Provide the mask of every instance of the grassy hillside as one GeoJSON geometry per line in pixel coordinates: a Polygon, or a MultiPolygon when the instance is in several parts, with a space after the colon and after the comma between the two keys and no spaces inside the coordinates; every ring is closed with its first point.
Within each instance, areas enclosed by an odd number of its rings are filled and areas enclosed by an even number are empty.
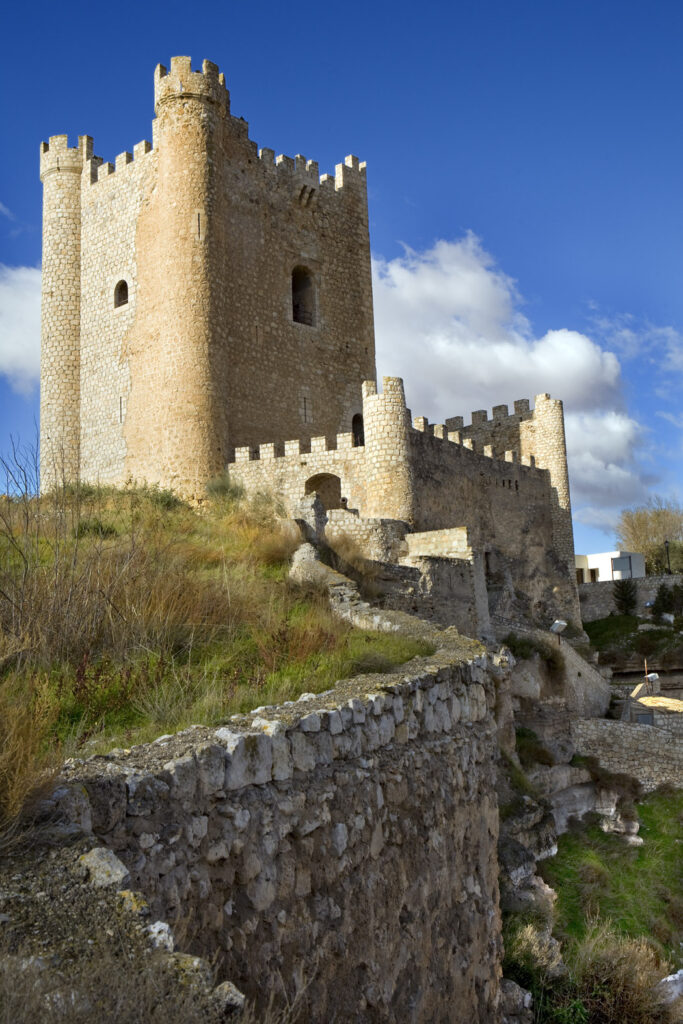
{"type": "Polygon", "coordinates": [[[635,657],[655,659],[663,665],[676,665],[683,664],[683,639],[681,632],[683,621],[678,616],[673,627],[666,624],[660,624],[655,628],[639,631],[637,625],[645,623],[652,626],[657,625],[647,620],[639,619],[632,615],[612,615],[605,618],[585,623],[584,627],[593,647],[600,652],[600,662],[618,668],[630,659],[635,657]]]}
{"type": "Polygon", "coordinates": [[[557,856],[541,863],[543,878],[558,892],[556,936],[574,941],[585,938],[589,920],[608,918],[619,932],[633,938],[648,938],[665,957],[683,960],[680,944],[683,937],[683,790],[652,794],[637,806],[644,845],[635,847],[627,846],[620,837],[604,833],[597,825],[590,825],[560,837],[557,856]]]}
{"type": "Polygon", "coordinates": [[[651,990],[657,979],[682,967],[683,915],[683,791],[664,791],[652,794],[637,805],[644,845],[631,847],[619,836],[604,834],[598,825],[579,826],[559,839],[557,855],[538,865],[544,879],[558,893],[551,924],[554,936],[562,942],[562,953],[568,971],[557,971],[557,951],[542,938],[548,923],[533,915],[508,915],[505,925],[505,974],[534,992],[537,1024],[660,1024],[679,1019],[658,1004],[651,990]]]}
{"type": "Polygon", "coordinates": [[[14,479],[0,500],[0,819],[13,817],[38,778],[68,754],[142,742],[190,724],[216,724],[234,713],[331,687],[335,680],[364,671],[383,671],[428,649],[421,643],[402,636],[357,631],[331,616],[325,595],[293,585],[287,578],[288,560],[299,540],[295,526],[280,519],[273,501],[265,496],[249,502],[225,487],[198,512],[167,491],[146,488],[61,490],[44,498],[33,497],[25,479],[14,479]]]}

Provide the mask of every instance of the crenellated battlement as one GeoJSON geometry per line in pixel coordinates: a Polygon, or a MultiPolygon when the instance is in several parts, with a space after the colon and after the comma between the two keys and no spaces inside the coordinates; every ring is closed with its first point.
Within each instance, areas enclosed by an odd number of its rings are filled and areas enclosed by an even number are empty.
{"type": "Polygon", "coordinates": [[[81,173],[84,165],[92,156],[93,144],[92,137],[85,135],[79,136],[77,146],[69,148],[67,135],[54,135],[49,138],[48,142],[42,142],[40,146],[40,177],[42,182],[46,175],[53,172],[81,173]]]}
{"type": "Polygon", "coordinates": [[[89,181],[93,185],[105,180],[116,173],[126,172],[130,173],[137,169],[142,159],[153,152],[152,144],[147,140],[142,140],[134,146],[133,152],[126,151],[116,156],[115,163],[105,162],[102,157],[92,155],[87,162],[89,173],[87,177],[89,181]]]}
{"type": "MultiPolygon", "coordinates": [[[[361,455],[383,432],[382,416],[384,411],[405,411],[408,432],[420,433],[437,447],[442,445],[444,451],[466,459],[473,455],[488,460],[493,464],[515,464],[520,470],[536,470],[536,460],[534,455],[520,452],[517,448],[507,449],[497,456],[491,444],[480,444],[474,439],[463,436],[462,430],[449,430],[445,424],[430,424],[427,417],[415,417],[411,425],[406,407],[403,380],[397,377],[384,377],[382,392],[378,392],[375,381],[365,381],[362,386],[363,404],[365,420],[365,446],[357,446],[355,450],[361,455]]],[[[296,439],[278,443],[273,442],[259,445],[237,447],[228,464],[242,464],[250,462],[272,462],[283,459],[334,452],[348,452],[354,448],[353,433],[340,433],[334,436],[321,436],[308,439],[296,439]]],[[[496,409],[507,409],[505,405],[496,409]]]]}
{"type": "MultiPolygon", "coordinates": [[[[336,165],[334,175],[327,173],[320,175],[318,162],[307,158],[299,153],[293,158],[282,154],[276,155],[273,149],[264,147],[258,149],[258,157],[262,164],[270,171],[295,182],[300,182],[304,187],[327,194],[341,191],[347,186],[365,189],[367,164],[354,155],[346,155],[344,162],[336,165]]],[[[309,193],[305,198],[309,203],[312,197],[309,193]]]]}
{"type": "Polygon", "coordinates": [[[483,444],[473,438],[464,436],[463,429],[448,429],[455,422],[462,424],[462,417],[457,417],[447,420],[445,424],[430,424],[426,417],[414,417],[412,424],[413,431],[421,433],[438,444],[446,444],[454,446],[454,451],[458,454],[473,453],[481,457],[488,459],[493,463],[514,463],[524,468],[536,469],[536,461],[533,455],[521,453],[516,449],[507,449],[500,454],[496,454],[493,444],[483,444]]]}
{"type": "Polygon", "coordinates": [[[219,72],[218,66],[210,61],[204,59],[201,71],[193,71],[190,56],[177,56],[171,58],[170,71],[162,64],[157,65],[154,76],[155,110],[157,117],[161,106],[167,102],[178,99],[198,99],[217,104],[227,116],[230,111],[230,97],[226,86],[224,74],[219,72]]]}
{"type": "Polygon", "coordinates": [[[331,437],[325,436],[313,437],[309,440],[301,439],[288,440],[283,443],[268,443],[255,446],[245,446],[237,447],[228,461],[229,465],[257,461],[266,462],[285,458],[319,454],[329,452],[348,452],[354,449],[360,454],[364,450],[363,446],[355,446],[352,432],[344,432],[331,437]]]}

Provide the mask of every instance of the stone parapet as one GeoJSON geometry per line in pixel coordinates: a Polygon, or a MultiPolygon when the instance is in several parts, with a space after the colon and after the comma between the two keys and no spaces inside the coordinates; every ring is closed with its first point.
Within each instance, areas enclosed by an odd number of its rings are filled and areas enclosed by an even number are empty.
{"type": "Polygon", "coordinates": [[[500,943],[496,861],[497,811],[494,786],[496,673],[502,671],[453,630],[431,633],[441,646],[433,656],[414,660],[394,674],[364,676],[340,682],[333,691],[232,718],[221,728],[194,728],[145,746],[69,764],[62,791],[86,795],[94,834],[119,858],[149,902],[153,916],[170,922],[190,918],[196,923],[194,953],[219,953],[225,975],[260,1005],[284,985],[290,998],[303,980],[309,1021],[371,1017],[375,1019],[448,1019],[456,1024],[484,1024],[497,1019],[500,943]],[[410,977],[404,973],[401,949],[411,959],[410,977]]]}

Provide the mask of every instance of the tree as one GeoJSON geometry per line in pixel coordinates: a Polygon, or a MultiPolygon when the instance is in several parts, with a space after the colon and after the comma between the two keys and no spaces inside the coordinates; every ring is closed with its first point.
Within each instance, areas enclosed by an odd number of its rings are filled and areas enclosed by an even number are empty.
{"type": "Polygon", "coordinates": [[[669,558],[672,572],[683,572],[683,507],[674,500],[653,496],[646,504],[622,511],[617,524],[617,543],[624,550],[641,553],[645,556],[647,572],[651,574],[667,573],[668,568],[665,540],[669,542],[669,558]]]}
{"type": "Polygon", "coordinates": [[[632,615],[635,611],[637,603],[637,585],[635,579],[620,579],[613,582],[613,594],[616,607],[620,615],[632,615]]]}

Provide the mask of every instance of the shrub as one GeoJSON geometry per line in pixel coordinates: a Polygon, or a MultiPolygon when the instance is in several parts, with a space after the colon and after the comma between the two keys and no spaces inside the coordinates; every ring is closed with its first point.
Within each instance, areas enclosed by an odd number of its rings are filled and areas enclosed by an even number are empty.
{"type": "Polygon", "coordinates": [[[118,532],[115,526],[109,523],[105,523],[97,516],[92,518],[85,518],[79,521],[76,528],[76,538],[82,538],[91,535],[101,538],[115,537],[118,532]]]}
{"type": "Polygon", "coordinates": [[[537,651],[537,647],[532,639],[512,633],[508,633],[504,639],[503,642],[510,650],[514,657],[519,660],[525,660],[531,658],[537,651]]]}
{"type": "Polygon", "coordinates": [[[673,590],[667,584],[663,583],[659,586],[652,608],[652,614],[655,619],[660,619],[663,613],[670,613],[674,611],[674,597],[673,590]]]}
{"type": "Polygon", "coordinates": [[[501,751],[501,759],[505,767],[505,771],[511,788],[516,795],[511,804],[506,806],[506,812],[505,816],[509,817],[516,813],[516,809],[521,806],[517,797],[528,796],[538,799],[538,792],[528,778],[523,770],[515,763],[509,755],[501,751]]]}
{"type": "Polygon", "coordinates": [[[637,603],[637,585],[635,579],[620,579],[613,582],[613,596],[617,610],[620,615],[632,615],[635,611],[637,603]]]}

